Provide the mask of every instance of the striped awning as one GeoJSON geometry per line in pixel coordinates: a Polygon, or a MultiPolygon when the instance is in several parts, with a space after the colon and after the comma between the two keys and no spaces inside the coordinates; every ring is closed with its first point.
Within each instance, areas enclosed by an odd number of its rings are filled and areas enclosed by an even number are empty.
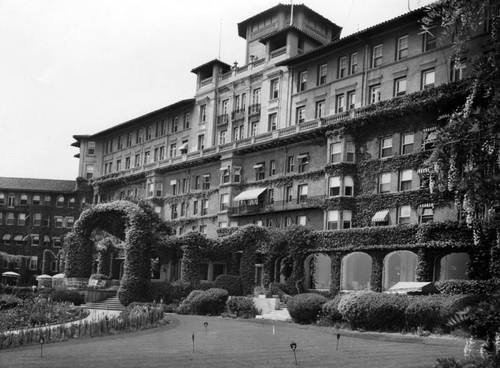
{"type": "Polygon", "coordinates": [[[388,209],[384,209],[386,210],[377,211],[373,217],[372,218],[372,222],[384,222],[388,221],[389,211],[388,209]]]}
{"type": "Polygon", "coordinates": [[[2,238],[3,241],[7,241],[11,239],[11,234],[4,234],[2,238]]]}
{"type": "Polygon", "coordinates": [[[423,132],[429,132],[437,130],[437,127],[435,126],[431,127],[428,127],[423,129],[423,132]]]}
{"type": "Polygon", "coordinates": [[[255,188],[243,192],[238,195],[234,198],[234,200],[239,201],[256,199],[268,188],[255,188]]]}
{"type": "Polygon", "coordinates": [[[44,239],[43,242],[46,243],[50,243],[50,237],[46,235],[44,235],[44,239]]]}
{"type": "Polygon", "coordinates": [[[427,173],[429,172],[429,168],[419,168],[417,171],[418,174],[427,173]]]}
{"type": "Polygon", "coordinates": [[[17,235],[14,237],[14,241],[23,241],[23,236],[21,235],[17,235]]]}
{"type": "Polygon", "coordinates": [[[422,208],[434,208],[434,203],[424,203],[422,204],[421,204],[417,207],[422,208]]]}

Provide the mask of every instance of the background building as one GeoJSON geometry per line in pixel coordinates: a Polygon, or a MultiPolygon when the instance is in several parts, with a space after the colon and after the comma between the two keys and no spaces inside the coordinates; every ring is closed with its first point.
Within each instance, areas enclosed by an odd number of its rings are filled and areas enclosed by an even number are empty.
{"type": "MultiPolygon", "coordinates": [[[[162,217],[173,225],[178,235],[193,230],[215,236],[218,228],[252,224],[282,229],[293,224],[306,225],[318,230],[344,230],[378,226],[390,228],[404,224],[418,225],[430,222],[460,222],[462,216],[454,209],[451,197],[434,190],[432,178],[423,165],[433,148],[439,116],[452,111],[463,99],[464,93],[459,82],[466,74],[467,60],[450,63],[450,40],[444,37],[439,26],[423,33],[419,22],[425,13],[421,8],[343,38],[339,27],[304,5],[277,5],[238,24],[238,34],[247,41],[245,66],[231,65],[214,59],[191,70],[197,75],[194,99],[185,100],[92,135],[74,137],[79,148],[79,175],[89,180],[94,189],[94,203],[129,197],[141,197],[151,200],[162,217]]],[[[385,289],[398,281],[416,280],[417,251],[395,247],[383,257],[383,283],[385,289]]],[[[342,289],[370,289],[371,255],[359,251],[346,253],[342,260],[342,289]]],[[[469,259],[468,252],[454,252],[450,249],[435,259],[434,279],[466,278],[469,259]]],[[[330,257],[317,253],[306,261],[308,288],[329,288],[330,257]]],[[[475,33],[469,52],[471,56],[482,52],[488,28],[475,33]]],[[[415,250],[425,246],[414,243],[415,250]]]]}

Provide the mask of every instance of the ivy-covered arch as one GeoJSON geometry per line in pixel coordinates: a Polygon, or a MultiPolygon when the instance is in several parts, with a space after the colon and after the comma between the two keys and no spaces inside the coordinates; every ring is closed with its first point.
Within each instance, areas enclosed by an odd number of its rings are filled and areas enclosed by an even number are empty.
{"type": "Polygon", "coordinates": [[[91,235],[93,230],[99,228],[113,235],[121,240],[125,241],[125,260],[124,273],[118,293],[119,300],[122,304],[127,305],[134,301],[146,301],[148,297],[151,259],[151,248],[158,240],[162,233],[168,233],[169,230],[154,211],[151,206],[144,202],[134,203],[130,201],[121,200],[108,203],[98,204],[84,211],[76,223],[72,232],[66,236],[66,263],[65,272],[67,277],[78,277],[85,278],[90,276],[92,268],[92,254],[94,250],[94,245],[91,235]]]}

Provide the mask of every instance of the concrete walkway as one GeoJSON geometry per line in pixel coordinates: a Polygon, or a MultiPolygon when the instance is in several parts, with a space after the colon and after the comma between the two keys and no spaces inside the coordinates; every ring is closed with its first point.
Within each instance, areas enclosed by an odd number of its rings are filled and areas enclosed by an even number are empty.
{"type": "Polygon", "coordinates": [[[463,357],[464,340],[429,338],[391,334],[370,334],[341,332],[338,348],[336,348],[338,331],[332,328],[312,326],[302,326],[291,323],[260,320],[236,320],[214,317],[167,315],[172,323],[159,328],[112,336],[70,340],[62,343],[48,344],[43,347],[43,358],[40,358],[40,346],[33,346],[9,349],[0,351],[0,367],[107,367],[170,367],[175,368],[190,367],[237,368],[254,367],[296,367],[290,342],[297,342],[297,360],[299,366],[320,368],[345,367],[355,368],[364,367],[406,367],[410,368],[431,367],[438,357],[463,357]],[[205,331],[204,322],[209,325],[205,331]]]}

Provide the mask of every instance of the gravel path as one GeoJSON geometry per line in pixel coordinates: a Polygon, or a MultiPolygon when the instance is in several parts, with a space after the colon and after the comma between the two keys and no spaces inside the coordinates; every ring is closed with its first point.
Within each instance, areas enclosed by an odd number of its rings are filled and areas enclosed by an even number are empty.
{"type": "Polygon", "coordinates": [[[293,353],[290,347],[291,340],[297,343],[297,360],[300,367],[431,367],[438,357],[462,357],[464,340],[425,338],[388,334],[341,332],[338,351],[336,349],[336,330],[324,327],[300,326],[292,323],[250,320],[246,321],[196,316],[175,316],[169,325],[154,329],[113,336],[75,340],[43,346],[43,358],[40,358],[40,346],[35,346],[0,350],[0,367],[174,367],[238,367],[296,367],[293,353]],[[203,322],[208,322],[207,332],[203,322]],[[194,354],[192,337],[194,333],[194,354]]]}

